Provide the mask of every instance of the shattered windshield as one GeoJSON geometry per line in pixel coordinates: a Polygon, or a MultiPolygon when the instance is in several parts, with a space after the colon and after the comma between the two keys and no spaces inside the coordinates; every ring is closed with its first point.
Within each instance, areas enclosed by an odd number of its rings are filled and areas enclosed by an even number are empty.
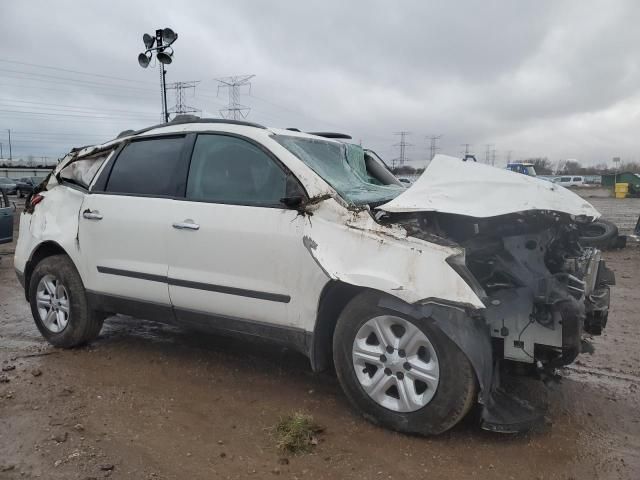
{"type": "Polygon", "coordinates": [[[308,138],[278,135],[272,137],[307,165],[337,191],[344,199],[353,204],[358,205],[385,202],[394,198],[404,190],[403,186],[395,185],[384,185],[367,173],[364,150],[358,145],[340,143],[308,138]]]}

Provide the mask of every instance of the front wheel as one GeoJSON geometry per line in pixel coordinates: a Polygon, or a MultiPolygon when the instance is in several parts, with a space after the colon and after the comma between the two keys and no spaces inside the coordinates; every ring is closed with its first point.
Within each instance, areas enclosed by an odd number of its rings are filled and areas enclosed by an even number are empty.
{"type": "Polygon", "coordinates": [[[33,316],[37,327],[45,339],[54,346],[68,348],[77,346],[92,341],[99,335],[103,322],[103,317],[89,308],[82,281],[73,263],[67,255],[54,255],[43,259],[35,267],[29,283],[29,299],[33,316]]]}
{"type": "Polygon", "coordinates": [[[441,433],[451,428],[467,414],[474,402],[477,388],[475,375],[467,358],[451,340],[427,318],[415,319],[393,310],[388,310],[378,306],[380,295],[374,292],[365,292],[355,297],[343,311],[338,320],[333,339],[334,362],[338,378],[349,400],[369,421],[400,432],[429,435],[441,433]]]}

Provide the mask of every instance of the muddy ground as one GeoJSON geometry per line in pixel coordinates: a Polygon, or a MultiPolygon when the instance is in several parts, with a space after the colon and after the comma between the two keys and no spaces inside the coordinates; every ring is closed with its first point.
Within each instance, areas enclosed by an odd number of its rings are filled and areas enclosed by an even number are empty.
{"type": "MultiPolygon", "coordinates": [[[[407,437],[372,426],[351,410],[332,374],[313,375],[305,358],[271,346],[203,335],[125,317],[109,318],[98,341],[88,347],[67,351],[50,348],[41,338],[32,321],[30,311],[12,269],[12,245],[0,246],[0,461],[0,479],[84,479],[109,477],[119,479],[305,478],[351,478],[374,479],[412,478],[585,479],[640,479],[640,313],[640,249],[635,246],[605,255],[620,284],[613,290],[611,320],[604,336],[595,339],[596,354],[582,356],[576,364],[563,371],[562,383],[546,386],[534,380],[523,380],[521,385],[532,401],[547,408],[546,425],[538,431],[518,436],[493,434],[480,430],[472,417],[438,438],[407,437]],[[281,417],[293,411],[308,411],[325,429],[312,453],[296,456],[277,451],[271,429],[281,417]]],[[[598,199],[600,209],[626,213],[623,222],[630,227],[636,202],[598,199]]]]}

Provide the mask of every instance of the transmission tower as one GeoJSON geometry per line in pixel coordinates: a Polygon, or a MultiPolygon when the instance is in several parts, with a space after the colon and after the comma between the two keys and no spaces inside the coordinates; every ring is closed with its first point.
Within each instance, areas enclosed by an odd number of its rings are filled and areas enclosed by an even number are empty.
{"type": "Polygon", "coordinates": [[[393,145],[395,147],[399,147],[399,157],[394,158],[392,161],[392,167],[395,168],[396,164],[396,160],[400,166],[403,166],[407,160],[406,153],[406,147],[414,146],[406,141],[406,137],[411,133],[406,131],[402,131],[394,133],[394,135],[400,135],[400,142],[393,145]]]}
{"type": "Polygon", "coordinates": [[[251,84],[250,80],[256,75],[250,74],[252,75],[242,75],[225,77],[216,79],[220,84],[218,87],[218,95],[221,88],[228,88],[228,105],[226,109],[221,109],[220,113],[223,118],[237,120],[242,119],[247,117],[250,111],[249,107],[240,104],[239,100],[242,87],[248,87],[249,93],[251,88],[251,84]]]}
{"type": "Polygon", "coordinates": [[[467,143],[464,143],[460,145],[464,147],[465,147],[464,153],[465,157],[469,155],[470,153],[470,148],[471,144],[467,143]]]}
{"type": "Polygon", "coordinates": [[[485,163],[487,164],[491,164],[491,148],[495,145],[493,144],[485,144],[486,149],[485,154],[485,163]]]}
{"type": "Polygon", "coordinates": [[[429,150],[429,161],[433,160],[434,157],[436,153],[436,152],[441,149],[437,146],[437,141],[443,136],[441,135],[430,135],[432,136],[427,136],[426,139],[430,141],[429,150]]]}
{"type": "Polygon", "coordinates": [[[200,113],[200,110],[185,104],[185,91],[191,88],[194,94],[195,92],[195,87],[201,82],[197,81],[189,81],[185,82],[178,82],[167,84],[167,89],[175,90],[175,96],[176,102],[174,107],[168,110],[168,113],[173,113],[177,116],[178,115],[190,113],[200,113]]]}

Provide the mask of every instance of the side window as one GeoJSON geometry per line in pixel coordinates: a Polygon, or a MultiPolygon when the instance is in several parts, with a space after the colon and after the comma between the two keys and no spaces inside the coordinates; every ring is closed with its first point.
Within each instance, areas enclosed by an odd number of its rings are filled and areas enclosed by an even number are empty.
{"type": "MultiPolygon", "coordinates": [[[[88,188],[99,169],[111,152],[105,152],[105,153],[75,161],[70,164],[61,170],[59,175],[61,179],[65,180],[83,187],[88,188]]],[[[34,186],[39,184],[32,181],[28,178],[24,178],[20,180],[26,183],[33,183],[34,186]]]]}
{"type": "Polygon", "coordinates": [[[287,175],[279,165],[258,147],[245,140],[225,135],[199,135],[194,146],[187,184],[187,199],[207,202],[265,206],[281,206],[280,199],[286,196],[287,184],[287,175]]]}
{"type": "Polygon", "coordinates": [[[573,181],[582,181],[582,177],[573,177],[573,181]]]}
{"type": "Polygon", "coordinates": [[[171,137],[136,141],[129,144],[120,152],[110,173],[105,190],[108,192],[141,195],[172,196],[178,195],[179,185],[184,182],[180,179],[181,165],[181,155],[185,137],[171,137]]]}

